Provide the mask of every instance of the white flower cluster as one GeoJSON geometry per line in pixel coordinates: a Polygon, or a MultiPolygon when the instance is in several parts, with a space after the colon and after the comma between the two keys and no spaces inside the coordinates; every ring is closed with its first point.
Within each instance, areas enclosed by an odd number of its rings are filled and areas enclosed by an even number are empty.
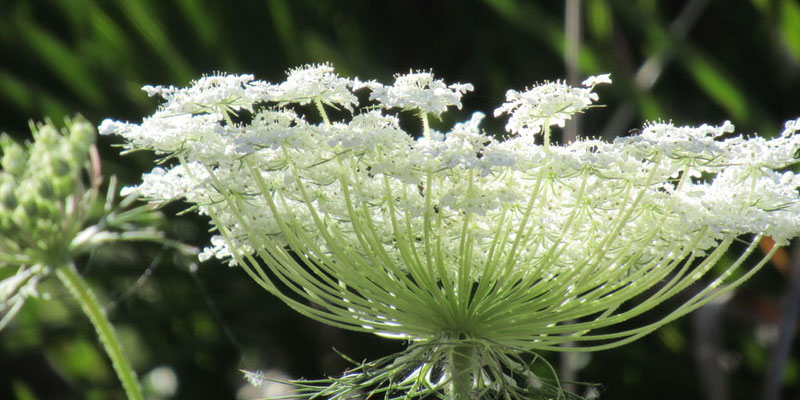
{"type": "Polygon", "coordinates": [[[509,90],[506,94],[506,102],[494,112],[495,116],[506,114],[511,115],[505,128],[508,132],[521,135],[535,135],[552,126],[564,127],[566,120],[570,119],[573,114],[581,112],[590,106],[599,97],[591,91],[595,85],[611,83],[610,74],[588,77],[583,83],[586,88],[574,88],[562,82],[547,82],[536,86],[524,92],[509,90]]]}
{"type": "Polygon", "coordinates": [[[355,88],[368,87],[371,91],[370,100],[376,100],[387,108],[401,108],[409,110],[416,110],[426,113],[430,113],[439,116],[451,106],[462,107],[461,98],[464,93],[474,90],[473,85],[459,83],[447,85],[441,80],[435,79],[431,72],[418,71],[395,76],[395,83],[391,86],[386,86],[374,81],[361,83],[355,88]]]}
{"type": "Polygon", "coordinates": [[[144,85],[143,90],[147,92],[148,96],[161,96],[166,102],[162,107],[162,112],[177,115],[188,113],[201,114],[212,114],[220,118],[230,112],[235,112],[241,109],[251,110],[253,104],[263,100],[264,82],[254,81],[253,75],[214,75],[203,77],[195,82],[188,88],[184,89],[171,86],[167,87],[144,85]]]}
{"type": "Polygon", "coordinates": [[[333,68],[330,64],[320,64],[307,66],[290,70],[286,81],[272,88],[269,100],[288,103],[308,104],[314,101],[320,101],[325,104],[342,106],[352,112],[354,107],[358,106],[358,100],[350,89],[355,84],[351,80],[338,77],[333,68]]]}
{"type": "MultiPolygon", "coordinates": [[[[298,115],[292,104],[331,104],[350,108],[357,104],[351,91],[366,86],[385,108],[399,107],[439,114],[450,106],[460,106],[460,97],[471,85],[446,85],[427,72],[398,76],[394,87],[337,78],[328,64],[292,70],[288,81],[275,85],[253,81],[251,77],[219,77],[219,81],[239,83],[161,90],[168,103],[140,124],[105,121],[100,131],[122,134],[131,146],[175,155],[175,166],[155,168],[136,189],[153,202],[183,199],[211,217],[218,235],[202,256],[225,258],[245,268],[255,280],[302,313],[338,326],[420,339],[462,330],[509,345],[547,349],[565,340],[624,340],[645,333],[655,325],[621,334],[592,336],[589,331],[637,316],[708,273],[733,241],[747,234],[770,235],[781,245],[800,234],[800,177],[785,168],[797,163],[800,121],[789,122],[781,136],[770,140],[732,135],[733,125],[686,127],[656,122],[645,127],[641,135],[608,142],[584,139],[566,146],[537,146],[531,134],[560,124],[595,101],[594,85],[611,82],[607,74],[587,79],[585,88],[573,88],[561,83],[547,83],[522,93],[511,91],[496,114],[510,114],[508,130],[521,134],[501,141],[480,130],[481,113],[445,132],[414,139],[400,127],[396,118],[379,108],[359,113],[348,120],[314,123],[319,117],[298,115]],[[217,113],[221,99],[236,98],[235,106],[253,110],[252,120],[234,124],[217,113]],[[664,285],[636,306],[618,308],[655,285],[664,285]],[[299,296],[317,305],[312,307],[291,296],[299,296]]],[[[698,306],[711,292],[705,292],[681,311],[698,306]]]]}

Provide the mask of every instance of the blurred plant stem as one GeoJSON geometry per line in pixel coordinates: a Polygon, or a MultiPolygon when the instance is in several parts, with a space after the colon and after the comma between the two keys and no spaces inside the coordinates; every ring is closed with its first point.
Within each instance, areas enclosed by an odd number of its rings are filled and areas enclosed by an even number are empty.
{"type": "MultiPolygon", "coordinates": [[[[581,71],[579,65],[579,58],[581,42],[581,16],[582,0],[567,0],[565,8],[565,62],[568,84],[577,86],[581,79],[581,71]]],[[[577,139],[580,128],[580,114],[573,116],[573,119],[566,124],[562,140],[564,144],[572,142],[577,139]]]]}
{"type": "Polygon", "coordinates": [[[56,268],[55,272],[59,279],[78,303],[93,325],[100,341],[111,361],[114,369],[125,390],[128,400],[144,400],[141,389],[130,363],[122,349],[122,346],[111,324],[93,292],[86,282],[77,271],[72,263],[66,263],[56,268]]]}

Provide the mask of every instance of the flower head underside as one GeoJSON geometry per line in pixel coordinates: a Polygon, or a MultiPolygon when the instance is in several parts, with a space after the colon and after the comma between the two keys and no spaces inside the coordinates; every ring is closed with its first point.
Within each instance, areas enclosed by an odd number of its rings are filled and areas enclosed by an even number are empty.
{"type": "Polygon", "coordinates": [[[227,84],[152,91],[165,97],[166,105],[139,124],[105,121],[100,131],[122,134],[130,148],[146,148],[172,157],[176,162],[150,171],[134,189],[153,201],[183,200],[211,218],[217,233],[201,258],[219,257],[243,268],[256,282],[305,315],[338,327],[415,340],[467,337],[516,348],[558,350],[560,342],[573,341],[587,349],[608,348],[636,339],[741,283],[757,269],[744,269],[761,236],[772,236],[781,246],[800,233],[799,177],[786,168],[797,163],[800,122],[790,122],[781,136],[771,139],[733,135],[731,123],[691,127],[659,122],[646,125],[640,135],[608,141],[585,139],[563,146],[548,143],[547,133],[596,101],[595,86],[611,82],[607,74],[589,78],[580,89],[559,82],[542,84],[524,92],[510,91],[496,115],[509,114],[507,129],[515,135],[502,141],[480,129],[481,112],[444,134],[414,138],[402,129],[392,107],[439,115],[455,105],[472,85],[448,85],[425,71],[397,77],[394,86],[339,78],[328,64],[291,70],[288,81],[275,85],[254,80],[249,76],[219,78],[227,84]],[[358,104],[352,90],[371,89],[370,99],[380,103],[343,120],[314,123],[315,117],[302,115],[294,105],[314,103],[323,114],[325,104],[351,109],[358,104]],[[695,282],[708,278],[705,288],[662,319],[615,331],[617,324],[637,318],[695,282]],[[179,103],[183,99],[237,99],[234,106],[253,111],[252,120],[235,123],[219,113],[219,100],[195,109],[179,103]],[[719,261],[732,247],[739,252],[734,262],[719,261]],[[536,144],[532,134],[545,133],[545,146],[536,144]],[[721,276],[711,270],[725,263],[721,276]],[[734,245],[745,238],[748,246],[734,245]]]}

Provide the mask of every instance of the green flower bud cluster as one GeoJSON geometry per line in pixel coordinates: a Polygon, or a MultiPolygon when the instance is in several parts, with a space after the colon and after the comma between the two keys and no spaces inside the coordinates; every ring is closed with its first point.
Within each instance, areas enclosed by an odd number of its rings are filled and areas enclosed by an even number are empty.
{"type": "Polygon", "coordinates": [[[90,207],[97,197],[100,182],[99,163],[93,148],[96,136],[94,127],[82,117],[66,120],[63,128],[59,128],[51,121],[31,125],[33,140],[19,143],[6,134],[0,135],[0,329],[4,328],[22,307],[28,297],[37,296],[37,284],[55,269],[64,268],[79,250],[75,245],[75,239],[80,237],[85,227],[90,207]]]}
{"type": "Polygon", "coordinates": [[[95,131],[93,126],[82,117],[66,121],[64,128],[60,129],[51,121],[31,125],[34,141],[19,144],[4,133],[0,138],[0,167],[0,229],[3,233],[3,247],[13,246],[22,252],[34,249],[46,253],[57,252],[67,244],[70,237],[81,228],[83,218],[74,218],[76,213],[80,213],[78,205],[87,194],[83,173],[90,170],[89,153],[95,141],[95,131]]]}
{"type": "MultiPolygon", "coordinates": [[[[81,116],[66,120],[62,129],[50,121],[31,125],[33,140],[19,143],[6,134],[0,135],[0,316],[8,306],[10,297],[21,293],[18,281],[37,280],[46,274],[51,267],[69,264],[79,255],[92,250],[105,243],[124,241],[155,241],[177,247],[184,251],[194,251],[183,246],[164,240],[162,234],[151,226],[160,218],[150,205],[131,207],[137,196],[127,196],[117,203],[117,180],[111,176],[104,199],[101,189],[102,178],[98,153],[94,146],[96,139],[96,128],[81,116]],[[15,273],[17,278],[9,280],[15,273]]],[[[0,319],[0,330],[4,323],[0,319]]]]}
{"type": "Polygon", "coordinates": [[[3,247],[17,247],[22,252],[37,249],[45,253],[60,252],[57,248],[62,248],[69,243],[70,231],[77,233],[81,224],[69,224],[77,209],[76,205],[86,193],[82,173],[88,165],[88,155],[95,141],[95,128],[85,119],[80,117],[67,121],[64,128],[59,130],[51,120],[43,124],[31,124],[34,141],[20,144],[4,133],[0,138],[0,167],[0,229],[3,233],[3,247]]]}
{"type": "Polygon", "coordinates": [[[161,233],[151,227],[159,216],[149,205],[131,207],[137,196],[127,196],[116,203],[117,186],[115,177],[110,178],[104,203],[100,191],[101,178],[99,157],[95,147],[96,129],[82,117],[65,121],[64,128],[59,128],[51,121],[31,125],[33,140],[20,145],[5,134],[0,135],[0,331],[7,325],[30,297],[38,295],[37,285],[42,280],[55,275],[90,320],[129,399],[139,400],[144,398],[134,372],[104,311],[93,292],[74,264],[76,257],[109,242],[134,241],[153,241],[195,254],[194,249],[164,239],[161,233]]]}

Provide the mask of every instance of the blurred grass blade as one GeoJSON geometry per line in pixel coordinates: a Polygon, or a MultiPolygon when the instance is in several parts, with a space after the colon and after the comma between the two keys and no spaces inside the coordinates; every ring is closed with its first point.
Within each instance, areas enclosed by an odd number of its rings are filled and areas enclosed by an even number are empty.
{"type": "Polygon", "coordinates": [[[796,1],[788,0],[783,0],[780,4],[780,24],[781,36],[789,54],[791,55],[795,63],[800,62],[800,5],[796,1]]]}
{"type": "Polygon", "coordinates": [[[586,3],[586,17],[588,30],[592,35],[595,38],[602,41],[609,41],[613,34],[612,14],[610,5],[604,0],[588,0],[586,3]]]}
{"type": "MultiPolygon", "coordinates": [[[[226,45],[225,40],[225,26],[220,24],[220,17],[214,14],[215,10],[208,4],[195,0],[178,0],[177,3],[184,15],[186,23],[190,24],[193,30],[193,33],[202,44],[205,50],[216,53],[221,58],[224,68],[231,70],[236,70],[240,69],[239,62],[233,54],[231,54],[230,47],[226,45]]],[[[223,3],[211,3],[214,4],[225,4],[223,3]]]]}
{"type": "Polygon", "coordinates": [[[143,40],[153,49],[164,62],[178,82],[189,82],[195,75],[193,70],[184,58],[171,43],[163,28],[157,19],[158,13],[151,9],[147,9],[150,2],[142,0],[124,0],[118,3],[143,40]]]}
{"type": "Polygon", "coordinates": [[[35,83],[24,81],[18,77],[0,69],[0,99],[5,98],[7,102],[6,105],[15,108],[19,113],[28,117],[42,118],[47,116],[53,119],[60,120],[71,113],[66,107],[64,102],[44,91],[35,83]]]}
{"type": "Polygon", "coordinates": [[[0,68],[0,96],[4,97],[9,100],[10,103],[18,108],[22,113],[29,114],[33,114],[34,104],[34,97],[30,87],[13,75],[8,73],[0,68]]]}
{"type": "Polygon", "coordinates": [[[17,23],[22,37],[30,48],[49,69],[52,73],[60,78],[63,84],[72,90],[88,105],[92,107],[99,107],[104,103],[105,98],[98,85],[94,80],[84,61],[79,54],[52,35],[28,19],[20,18],[17,23]]]}
{"type": "Polygon", "coordinates": [[[297,53],[300,49],[297,41],[290,11],[288,5],[285,0],[267,0],[267,4],[269,8],[269,13],[278,38],[290,61],[297,61],[297,53]]]}
{"type": "Polygon", "coordinates": [[[683,64],[691,74],[698,86],[702,88],[705,92],[733,118],[738,121],[750,121],[750,114],[747,100],[742,92],[725,74],[708,59],[699,54],[689,53],[680,58],[683,64]]]}

